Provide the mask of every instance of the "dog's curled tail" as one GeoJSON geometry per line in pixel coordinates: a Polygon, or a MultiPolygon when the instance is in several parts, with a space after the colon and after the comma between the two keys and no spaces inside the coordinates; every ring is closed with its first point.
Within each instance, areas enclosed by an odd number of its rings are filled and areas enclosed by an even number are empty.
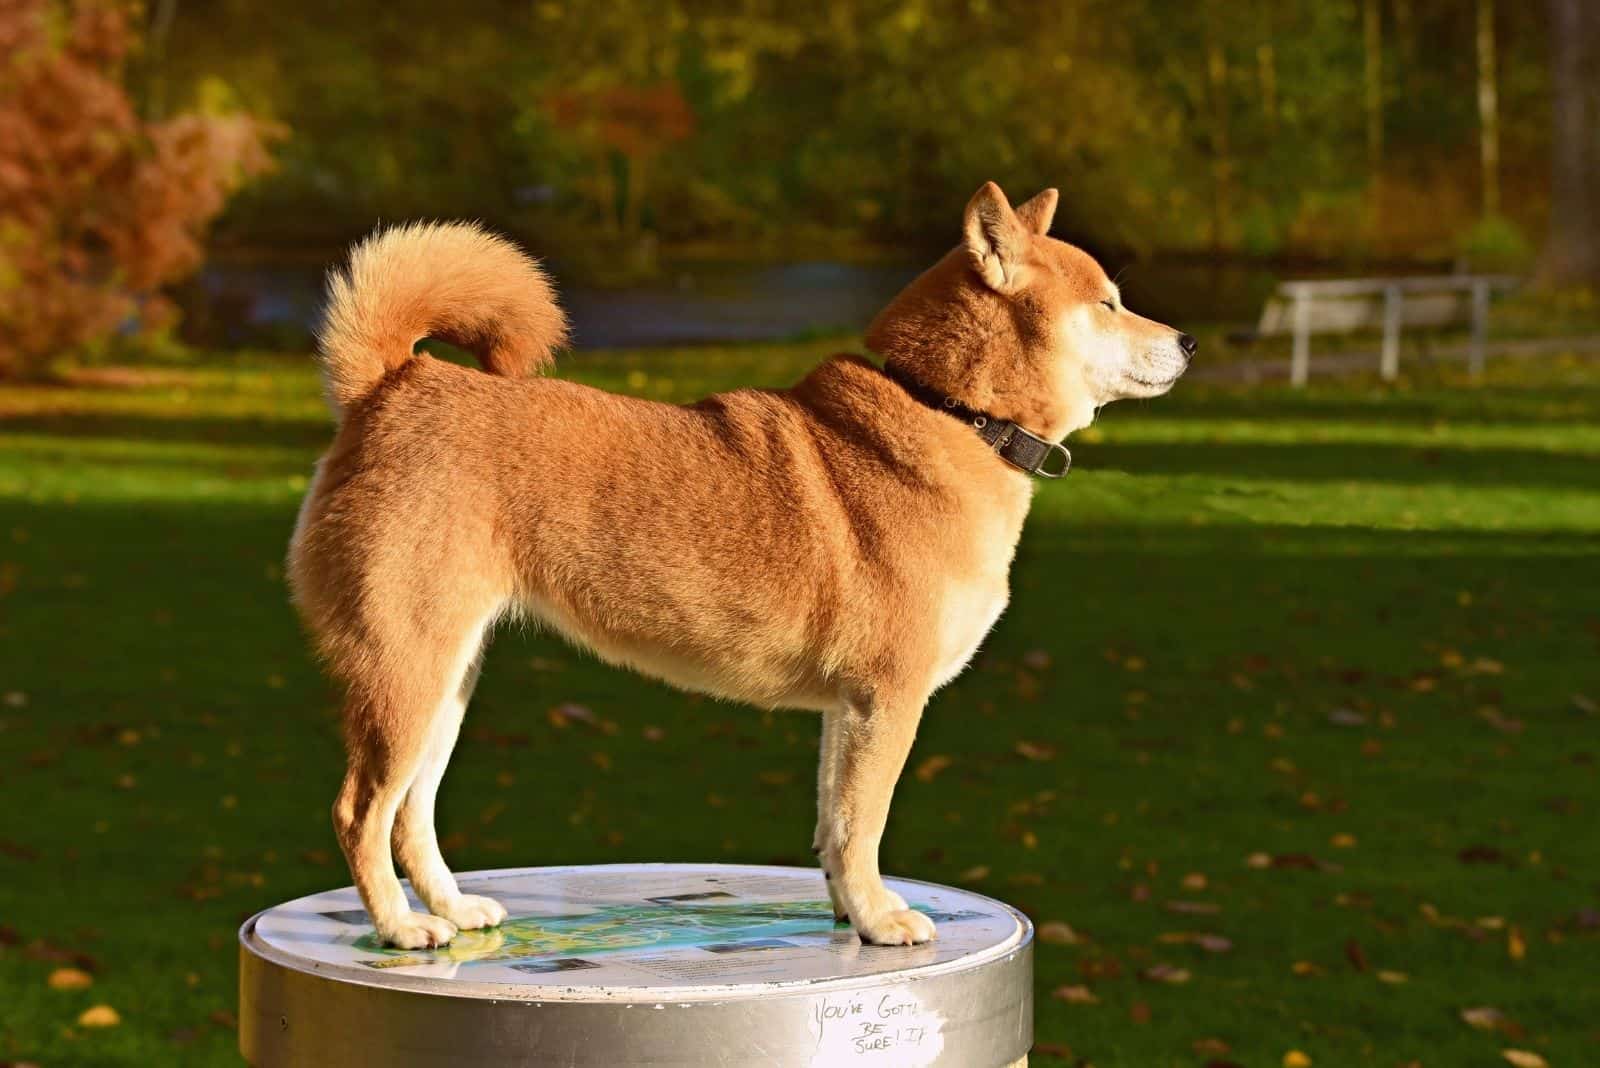
{"type": "Polygon", "coordinates": [[[550,283],[536,261],[508,241],[472,223],[411,223],[377,231],[352,249],[347,267],[329,272],[325,314],[318,338],[330,401],[340,413],[369,394],[385,376],[413,358],[415,343],[429,336],[472,352],[490,374],[523,376],[547,366],[567,337],[567,323],[550,283]]]}

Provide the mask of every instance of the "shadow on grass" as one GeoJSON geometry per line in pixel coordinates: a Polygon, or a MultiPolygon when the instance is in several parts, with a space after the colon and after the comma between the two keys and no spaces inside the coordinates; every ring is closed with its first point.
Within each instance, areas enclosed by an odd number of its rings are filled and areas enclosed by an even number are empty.
{"type": "Polygon", "coordinates": [[[315,449],[324,448],[333,438],[333,425],[330,419],[234,417],[166,415],[157,417],[118,412],[113,414],[78,413],[0,416],[0,439],[9,434],[37,434],[79,439],[116,439],[148,442],[204,444],[218,446],[267,446],[315,449]]]}
{"type": "Polygon", "coordinates": [[[1354,396],[1348,383],[1335,388],[1295,391],[1279,387],[1223,388],[1201,384],[1181,385],[1157,402],[1161,418],[1260,419],[1270,422],[1297,419],[1394,425],[1433,425],[1439,423],[1546,424],[1557,418],[1562,421],[1600,421],[1600,381],[1589,380],[1557,388],[1504,385],[1492,382],[1470,389],[1416,391],[1373,383],[1365,397],[1354,396]]]}
{"type": "Polygon", "coordinates": [[[1085,469],[1121,471],[1132,474],[1212,474],[1238,479],[1277,479],[1297,481],[1349,481],[1415,484],[1448,484],[1465,488],[1479,486],[1528,486],[1596,488],[1600,452],[1450,445],[1425,447],[1382,443],[1269,443],[1163,442],[1146,444],[1106,443],[1074,447],[1075,461],[1085,469]]]}

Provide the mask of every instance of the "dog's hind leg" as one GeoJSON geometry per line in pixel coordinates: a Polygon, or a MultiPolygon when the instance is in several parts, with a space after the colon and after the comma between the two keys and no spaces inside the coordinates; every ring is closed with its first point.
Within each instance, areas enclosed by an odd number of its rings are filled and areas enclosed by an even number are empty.
{"type": "Polygon", "coordinates": [[[410,878],[414,890],[430,912],[464,930],[495,926],[505,919],[506,909],[489,897],[462,894],[441,853],[435,825],[435,799],[449,759],[455,745],[466,708],[476,684],[481,664],[481,650],[466,670],[457,690],[446,696],[435,713],[422,765],[397,812],[391,841],[397,862],[410,878]]]}
{"type": "Polygon", "coordinates": [[[862,941],[875,944],[912,944],[926,942],[935,936],[934,924],[924,914],[909,909],[903,898],[886,887],[880,875],[878,855],[893,792],[910,751],[923,706],[923,699],[883,695],[851,702],[838,725],[837,766],[830,810],[824,817],[828,823],[823,861],[829,874],[831,895],[843,906],[862,941]]]}
{"type": "Polygon", "coordinates": [[[429,890],[443,901],[453,901],[445,891],[454,890],[454,882],[438,855],[431,828],[432,797],[460,723],[463,682],[475,662],[490,613],[465,616],[442,612],[425,624],[404,615],[404,640],[381,641],[367,651],[364,670],[351,681],[344,711],[348,762],[346,775],[333,809],[335,830],[368,914],[381,940],[404,949],[446,944],[458,928],[449,918],[412,911],[395,871],[391,842],[398,812],[415,784],[426,787],[417,793],[417,806],[407,814],[404,854],[429,890]],[[414,831],[423,815],[429,816],[427,835],[414,831]]]}

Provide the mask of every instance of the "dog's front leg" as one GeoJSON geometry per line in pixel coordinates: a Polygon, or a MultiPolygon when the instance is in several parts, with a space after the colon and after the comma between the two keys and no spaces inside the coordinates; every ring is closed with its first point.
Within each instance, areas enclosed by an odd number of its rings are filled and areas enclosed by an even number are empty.
{"type": "Polygon", "coordinates": [[[924,914],[909,909],[904,899],[886,887],[879,871],[878,855],[893,790],[909,754],[924,703],[923,699],[887,698],[879,695],[849,703],[838,715],[831,747],[825,720],[823,759],[833,761],[831,780],[826,767],[818,779],[824,785],[822,858],[836,912],[843,910],[864,942],[887,945],[922,943],[934,938],[935,926],[924,914]],[[826,785],[831,782],[831,799],[826,785]]]}
{"type": "Polygon", "coordinates": [[[849,916],[828,866],[827,852],[830,841],[838,775],[841,761],[841,744],[843,722],[850,713],[846,706],[823,712],[819,754],[817,819],[812,849],[822,865],[835,921],[847,921],[849,916]]]}

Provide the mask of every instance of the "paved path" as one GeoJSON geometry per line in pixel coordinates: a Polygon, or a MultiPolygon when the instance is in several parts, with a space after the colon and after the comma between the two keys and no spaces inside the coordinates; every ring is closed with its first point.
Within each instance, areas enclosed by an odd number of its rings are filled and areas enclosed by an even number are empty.
{"type": "MultiPolygon", "coordinates": [[[[1585,354],[1600,354],[1600,334],[1565,337],[1491,341],[1485,346],[1488,358],[1530,358],[1574,353],[1585,354]]],[[[1287,354],[1270,359],[1255,359],[1205,366],[1202,353],[1201,365],[1190,372],[1188,378],[1201,381],[1250,383],[1288,378],[1290,361],[1287,354]]],[[[1313,349],[1309,369],[1312,377],[1377,371],[1380,359],[1378,350],[1319,353],[1313,349]]],[[[1435,363],[1467,363],[1469,348],[1466,343],[1432,346],[1425,356],[1412,350],[1402,352],[1401,369],[1435,363]]]]}

